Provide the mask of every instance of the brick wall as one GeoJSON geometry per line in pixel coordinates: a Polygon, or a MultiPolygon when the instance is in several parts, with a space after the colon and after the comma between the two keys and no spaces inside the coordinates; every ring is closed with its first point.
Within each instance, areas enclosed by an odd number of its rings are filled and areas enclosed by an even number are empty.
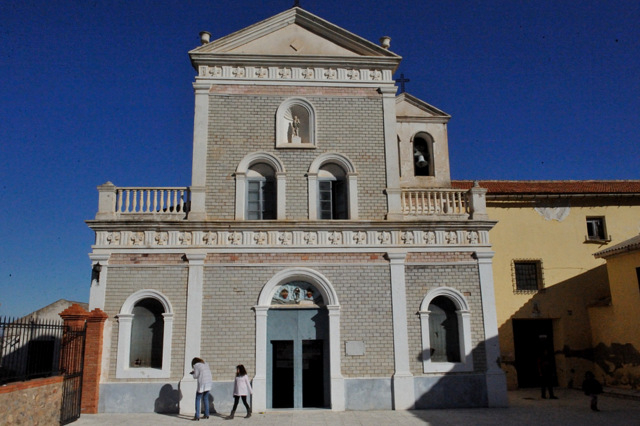
{"type": "Polygon", "coordinates": [[[268,254],[210,254],[206,259],[204,284],[202,357],[210,362],[215,380],[232,380],[235,365],[241,363],[247,366],[255,366],[255,314],[252,309],[263,287],[270,278],[285,267],[284,262],[290,262],[298,266],[307,266],[325,275],[333,285],[341,305],[341,345],[342,369],[345,377],[380,377],[393,375],[393,343],[390,290],[390,274],[388,264],[380,253],[332,253],[328,254],[284,254],[276,256],[268,254]],[[366,355],[347,357],[343,342],[349,340],[365,341],[366,355]]]}
{"type": "MultiPolygon", "coordinates": [[[[105,346],[110,344],[111,354],[107,380],[115,381],[117,351],[118,345],[118,324],[116,316],[127,298],[136,291],[144,289],[152,289],[160,292],[168,298],[174,310],[171,375],[171,379],[178,380],[182,378],[183,372],[186,320],[186,305],[188,270],[187,263],[182,260],[181,265],[175,264],[176,255],[155,255],[149,262],[161,263],[161,265],[136,264],[131,259],[142,262],[143,256],[129,255],[114,256],[110,261],[109,267],[108,284],[109,290],[106,295],[105,306],[104,310],[113,322],[111,342],[105,342],[105,346]],[[129,258],[129,264],[118,265],[117,262],[129,258]]],[[[117,379],[124,381],[138,381],[135,379],[117,379]]],[[[166,377],[156,381],[167,381],[166,377]]]]}
{"type": "Polygon", "coordinates": [[[406,266],[406,284],[409,345],[411,370],[414,375],[421,375],[423,371],[421,355],[422,349],[422,340],[420,318],[418,314],[422,301],[430,289],[441,287],[451,287],[463,294],[468,303],[471,312],[472,344],[475,371],[483,371],[486,367],[484,348],[484,337],[483,316],[478,271],[477,266],[472,264],[454,264],[464,260],[471,261],[470,254],[466,253],[426,253],[410,256],[408,260],[435,258],[444,263],[446,259],[453,263],[449,265],[428,264],[420,265],[412,264],[406,266]]]}
{"type": "Polygon", "coordinates": [[[217,92],[210,96],[209,135],[207,159],[207,195],[206,206],[209,216],[216,219],[233,219],[235,215],[235,179],[233,175],[239,163],[247,154],[257,151],[269,152],[281,159],[286,170],[286,192],[287,204],[286,215],[288,219],[303,220],[308,218],[308,191],[306,174],[313,160],[324,152],[338,152],[347,156],[353,163],[358,173],[359,213],[361,219],[383,219],[386,212],[386,198],[382,191],[386,188],[382,97],[373,89],[355,89],[346,96],[344,90],[332,88],[300,88],[288,87],[256,88],[252,86],[233,87],[235,89],[213,89],[217,92]],[[276,111],[281,103],[291,96],[304,96],[316,109],[317,149],[275,149],[275,124],[276,111]]]}

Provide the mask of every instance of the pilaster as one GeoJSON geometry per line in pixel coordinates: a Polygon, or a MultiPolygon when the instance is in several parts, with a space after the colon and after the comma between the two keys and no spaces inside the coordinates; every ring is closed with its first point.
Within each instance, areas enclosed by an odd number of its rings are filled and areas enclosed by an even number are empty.
{"type": "Polygon", "coordinates": [[[267,326],[268,306],[254,306],[256,322],[256,341],[255,345],[256,351],[256,373],[253,379],[253,386],[252,407],[254,412],[264,412],[267,408],[267,391],[266,387],[267,363],[267,326]]]}
{"type": "Polygon", "coordinates": [[[180,389],[183,395],[184,404],[180,403],[180,414],[191,415],[195,414],[194,406],[189,402],[194,401],[197,388],[197,383],[190,373],[192,371],[191,360],[195,357],[199,357],[201,349],[202,311],[204,264],[206,253],[190,253],[186,255],[189,262],[188,284],[186,318],[185,341],[184,374],[180,384],[180,389]]]}
{"type": "Polygon", "coordinates": [[[480,284],[484,326],[485,332],[485,345],[487,368],[486,374],[488,405],[490,407],[508,407],[506,380],[503,370],[500,367],[500,352],[498,335],[497,318],[492,267],[492,259],[495,252],[476,252],[475,256],[478,262],[480,284]]]}
{"type": "Polygon", "coordinates": [[[393,377],[393,399],[394,409],[399,410],[411,409],[415,403],[415,394],[414,389],[413,376],[410,370],[406,302],[405,273],[405,263],[407,252],[388,252],[387,256],[390,262],[392,306],[393,330],[395,371],[393,377]]]}
{"type": "Polygon", "coordinates": [[[398,88],[393,85],[380,87],[378,91],[382,94],[383,102],[383,118],[385,141],[385,154],[386,176],[388,212],[388,216],[395,217],[401,213],[400,186],[400,167],[397,137],[396,108],[396,102],[395,95],[398,88]]]}
{"type": "Polygon", "coordinates": [[[192,173],[192,188],[191,207],[189,215],[190,220],[206,220],[204,187],[206,187],[206,172],[209,104],[209,84],[194,83],[195,99],[194,125],[193,148],[192,173]]]}

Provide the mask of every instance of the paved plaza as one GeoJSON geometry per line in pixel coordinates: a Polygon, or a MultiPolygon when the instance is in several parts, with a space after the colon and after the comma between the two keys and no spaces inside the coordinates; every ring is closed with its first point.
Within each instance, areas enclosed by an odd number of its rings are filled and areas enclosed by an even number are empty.
{"type": "MultiPolygon", "coordinates": [[[[459,409],[403,411],[357,411],[335,412],[328,410],[283,410],[271,411],[265,414],[256,413],[249,419],[244,418],[245,412],[241,409],[234,420],[226,420],[227,412],[212,416],[207,420],[201,419],[198,425],[226,424],[280,426],[290,425],[333,426],[382,426],[429,425],[438,426],[461,425],[560,425],[564,426],[609,425],[640,425],[640,401],[601,395],[599,403],[601,412],[594,412],[589,409],[589,399],[579,390],[557,389],[558,400],[541,400],[537,388],[509,392],[510,407],[501,409],[459,409]]],[[[74,426],[115,425],[157,426],[185,424],[192,421],[190,417],[148,413],[150,414],[112,414],[82,415],[74,426]]]]}

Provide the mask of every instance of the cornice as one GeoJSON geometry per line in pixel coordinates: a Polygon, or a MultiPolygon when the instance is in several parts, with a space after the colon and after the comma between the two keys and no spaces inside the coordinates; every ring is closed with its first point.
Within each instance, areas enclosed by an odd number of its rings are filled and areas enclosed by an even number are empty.
{"type": "Polygon", "coordinates": [[[322,228],[298,229],[277,229],[255,226],[250,229],[239,227],[220,227],[176,229],[168,226],[160,229],[150,229],[143,227],[123,228],[114,224],[102,224],[96,231],[95,249],[103,248],[110,249],[170,248],[233,249],[251,248],[255,249],[302,248],[347,248],[385,250],[392,248],[445,247],[459,249],[485,247],[489,246],[489,226],[461,227],[456,225],[435,227],[431,229],[415,226],[408,226],[401,229],[390,227],[355,227],[351,229],[336,227],[332,229],[322,228]]]}

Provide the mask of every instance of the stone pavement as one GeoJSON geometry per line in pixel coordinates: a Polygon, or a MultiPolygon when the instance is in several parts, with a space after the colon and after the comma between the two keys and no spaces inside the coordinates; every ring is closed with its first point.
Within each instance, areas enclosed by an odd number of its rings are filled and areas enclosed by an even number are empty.
{"type": "MultiPolygon", "coordinates": [[[[244,412],[242,408],[234,420],[226,420],[222,414],[214,416],[207,420],[202,419],[196,424],[200,426],[217,425],[250,425],[283,426],[287,425],[336,426],[399,426],[422,425],[437,426],[470,425],[525,425],[539,426],[550,425],[575,426],[610,425],[640,426],[640,401],[603,395],[599,399],[600,412],[594,412],[589,409],[589,398],[579,390],[565,389],[557,389],[558,400],[540,400],[538,389],[526,389],[509,392],[510,408],[494,408],[399,411],[357,411],[335,412],[328,410],[277,410],[262,414],[256,413],[249,419],[244,419],[244,412]]],[[[187,424],[192,418],[177,415],[149,414],[99,414],[93,415],[83,414],[73,426],[114,425],[154,426],[187,424]]]]}

